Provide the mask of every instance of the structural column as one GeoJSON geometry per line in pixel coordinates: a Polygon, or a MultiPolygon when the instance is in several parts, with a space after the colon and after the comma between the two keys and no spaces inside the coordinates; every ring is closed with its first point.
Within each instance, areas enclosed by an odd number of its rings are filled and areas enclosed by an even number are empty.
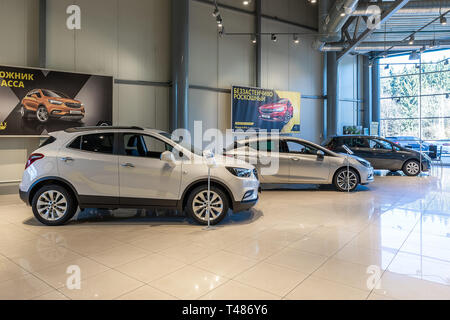
{"type": "Polygon", "coordinates": [[[46,4],[47,0],[40,0],[39,3],[39,67],[42,68],[46,68],[46,4]]]}
{"type": "Polygon", "coordinates": [[[256,14],[255,21],[256,45],[255,61],[256,61],[255,65],[256,71],[255,69],[256,79],[256,87],[261,87],[261,73],[262,69],[261,65],[262,47],[261,38],[262,40],[261,33],[262,27],[261,29],[262,21],[261,0],[256,0],[255,5],[255,10],[256,14]]]}
{"type": "Polygon", "coordinates": [[[380,81],[379,64],[379,60],[375,58],[372,68],[372,121],[380,123],[380,81]]]}
{"type": "Polygon", "coordinates": [[[339,108],[338,85],[338,64],[336,52],[327,52],[326,56],[327,58],[326,65],[327,63],[327,122],[326,120],[327,129],[326,131],[327,137],[338,134],[338,124],[339,108]]]}
{"type": "Polygon", "coordinates": [[[172,131],[178,128],[188,128],[188,97],[189,83],[188,78],[189,74],[188,70],[189,60],[189,0],[172,0],[171,7],[171,66],[172,78],[171,99],[169,117],[170,130],[172,131]]]}
{"type": "Polygon", "coordinates": [[[372,121],[372,81],[371,68],[370,64],[369,57],[363,55],[363,72],[362,76],[363,76],[363,113],[363,128],[369,128],[372,121]]]}

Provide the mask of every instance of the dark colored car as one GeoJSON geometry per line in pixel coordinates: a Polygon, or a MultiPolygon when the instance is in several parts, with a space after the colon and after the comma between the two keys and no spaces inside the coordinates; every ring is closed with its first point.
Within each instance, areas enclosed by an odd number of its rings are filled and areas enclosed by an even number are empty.
{"type": "Polygon", "coordinates": [[[273,103],[267,104],[260,106],[258,110],[260,119],[266,121],[279,122],[288,123],[293,116],[293,108],[292,104],[289,99],[282,99],[273,103]]]}
{"type": "Polygon", "coordinates": [[[403,147],[409,148],[411,149],[418,150],[422,149],[422,151],[428,151],[430,146],[430,143],[429,143],[422,141],[422,148],[420,148],[420,139],[416,137],[410,136],[393,136],[389,137],[386,137],[386,139],[391,141],[403,147]]]}
{"type": "Polygon", "coordinates": [[[422,171],[428,171],[431,166],[431,160],[425,153],[421,153],[417,151],[403,147],[393,142],[383,138],[375,136],[352,135],[346,136],[338,136],[330,137],[323,145],[328,149],[337,152],[346,153],[343,145],[349,147],[354,154],[369,161],[375,169],[383,169],[393,171],[402,170],[407,176],[416,176],[422,171]],[[420,163],[423,165],[420,171],[420,163]]]}

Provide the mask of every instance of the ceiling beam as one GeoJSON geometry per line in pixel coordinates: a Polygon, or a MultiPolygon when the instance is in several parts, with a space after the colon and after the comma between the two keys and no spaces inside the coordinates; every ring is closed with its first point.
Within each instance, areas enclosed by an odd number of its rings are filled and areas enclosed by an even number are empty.
{"type": "MultiPolygon", "coordinates": [[[[350,42],[347,48],[346,48],[337,54],[337,58],[338,60],[342,59],[346,55],[365,39],[373,33],[377,29],[373,28],[373,29],[368,28],[362,32],[355,40],[350,42]]],[[[393,15],[400,9],[407,4],[410,0],[396,0],[389,9],[388,9],[381,14],[379,26],[384,23],[393,15]]]]}

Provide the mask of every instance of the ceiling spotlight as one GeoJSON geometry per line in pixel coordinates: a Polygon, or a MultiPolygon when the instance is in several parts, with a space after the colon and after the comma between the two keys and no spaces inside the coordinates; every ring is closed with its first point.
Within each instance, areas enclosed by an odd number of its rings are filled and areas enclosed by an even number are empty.
{"type": "Polygon", "coordinates": [[[225,31],[224,32],[224,28],[223,25],[220,25],[218,29],[219,36],[221,36],[222,37],[225,31]]]}
{"type": "Polygon", "coordinates": [[[216,21],[219,28],[221,28],[223,25],[223,21],[220,15],[220,14],[216,17],[216,21]]]}
{"type": "Polygon", "coordinates": [[[277,36],[275,34],[271,34],[271,40],[274,42],[278,41],[277,40],[277,36]]]}
{"type": "Polygon", "coordinates": [[[447,20],[445,16],[441,16],[440,19],[441,26],[442,25],[446,25],[447,24],[447,20]]]}
{"type": "Polygon", "coordinates": [[[415,38],[413,34],[412,37],[411,35],[408,41],[409,45],[413,45],[415,40],[415,38]]]}
{"type": "Polygon", "coordinates": [[[245,0],[244,2],[243,0],[243,5],[247,6],[248,4],[249,6],[250,1],[249,0],[245,0]]]}
{"type": "Polygon", "coordinates": [[[340,13],[341,18],[342,17],[346,16],[346,15],[345,11],[344,11],[340,13]]]}
{"type": "Polygon", "coordinates": [[[315,4],[317,1],[318,0],[309,0],[311,4],[315,4]]]}
{"type": "Polygon", "coordinates": [[[216,6],[212,14],[214,16],[212,17],[217,17],[219,14],[219,10],[216,6]]]}
{"type": "Polygon", "coordinates": [[[293,37],[293,41],[295,44],[299,44],[300,42],[300,41],[297,34],[294,34],[293,37]]]}
{"type": "Polygon", "coordinates": [[[251,40],[252,43],[255,44],[257,43],[257,40],[256,35],[252,35],[251,40]]]}

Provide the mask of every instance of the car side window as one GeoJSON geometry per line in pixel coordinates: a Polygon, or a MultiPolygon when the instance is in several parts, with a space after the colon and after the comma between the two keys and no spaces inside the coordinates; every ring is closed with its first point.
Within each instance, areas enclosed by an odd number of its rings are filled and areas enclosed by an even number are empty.
{"type": "Polygon", "coordinates": [[[286,141],[286,142],[288,150],[289,153],[302,154],[307,154],[316,155],[318,149],[306,144],[303,144],[299,142],[291,140],[286,141]]]}
{"type": "Polygon", "coordinates": [[[392,145],[389,143],[385,141],[376,139],[371,139],[370,138],[369,143],[370,148],[374,149],[391,150],[392,150],[392,145]]]}
{"type": "Polygon", "coordinates": [[[97,134],[91,134],[87,135],[79,136],[70,143],[67,147],[70,148],[79,150],[107,154],[113,154],[114,137],[114,133],[101,133],[97,134]]]}
{"type": "Polygon", "coordinates": [[[279,152],[280,148],[280,144],[278,140],[254,140],[256,141],[249,142],[245,144],[245,146],[252,149],[256,151],[271,152],[279,152]]]}
{"type": "Polygon", "coordinates": [[[143,135],[132,133],[128,134],[124,134],[123,139],[125,154],[129,156],[145,157],[159,159],[163,151],[172,151],[172,146],[154,137],[146,135],[143,135]]]}
{"type": "Polygon", "coordinates": [[[41,98],[41,94],[38,92],[33,93],[39,98],[41,98]]]}

